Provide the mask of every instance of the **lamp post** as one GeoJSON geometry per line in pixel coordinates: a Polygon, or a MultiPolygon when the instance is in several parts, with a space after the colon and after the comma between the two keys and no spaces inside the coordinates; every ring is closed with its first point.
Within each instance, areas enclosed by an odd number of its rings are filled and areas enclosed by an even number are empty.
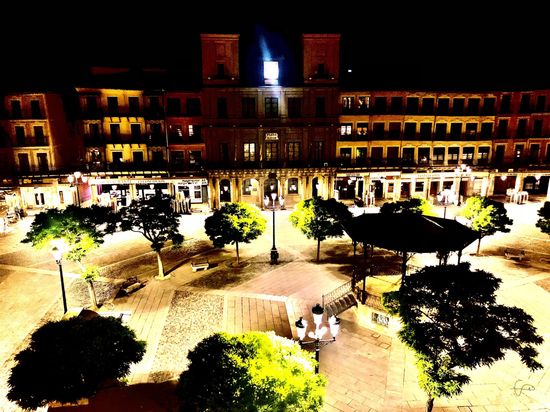
{"type": "Polygon", "coordinates": [[[324,309],[317,303],[312,309],[313,320],[315,325],[315,331],[310,331],[308,335],[312,340],[308,341],[304,341],[305,336],[308,323],[302,316],[295,323],[297,330],[300,347],[308,345],[314,345],[315,351],[316,366],[315,367],[315,373],[319,373],[320,351],[321,347],[329,344],[335,341],[339,331],[340,319],[335,316],[331,316],[329,319],[329,327],[332,338],[330,339],[322,339],[327,331],[327,327],[325,326],[321,327],[324,311],[324,309]]]}
{"type": "Polygon", "coordinates": [[[437,194],[437,199],[439,203],[439,204],[444,206],[444,213],[443,217],[445,220],[446,216],[446,210],[447,206],[453,204],[455,199],[454,200],[454,195],[452,191],[448,189],[444,189],[444,190],[437,194]]]}
{"type": "Polygon", "coordinates": [[[67,313],[67,305],[65,291],[63,274],[62,263],[62,253],[60,249],[55,246],[51,251],[52,254],[59,268],[60,278],[62,297],[63,302],[64,314],[67,313]]]}
{"type": "Polygon", "coordinates": [[[460,196],[462,178],[463,174],[469,175],[472,171],[471,167],[464,164],[459,165],[461,166],[455,169],[455,175],[459,176],[458,184],[457,197],[457,206],[461,206],[461,194],[460,196]]]}
{"type": "Polygon", "coordinates": [[[88,177],[84,175],[83,176],[81,172],[77,171],[76,170],[73,174],[68,176],[67,179],[70,184],[71,184],[71,188],[75,188],[76,192],[77,206],[81,207],[80,206],[79,185],[81,183],[85,184],[88,180],[88,177]],[[72,184],[75,183],[75,185],[72,184]]]}
{"type": "MultiPolygon", "coordinates": [[[[273,242],[272,247],[270,253],[270,264],[277,264],[278,260],[279,254],[276,248],[275,239],[275,200],[277,197],[277,193],[272,191],[271,195],[272,201],[273,225],[273,242]]],[[[267,209],[269,206],[269,197],[265,196],[264,199],[264,204],[267,209]]],[[[281,205],[281,209],[284,204],[284,200],[283,198],[280,199],[281,205]]],[[[271,190],[274,190],[274,185],[271,185],[271,190]]]]}

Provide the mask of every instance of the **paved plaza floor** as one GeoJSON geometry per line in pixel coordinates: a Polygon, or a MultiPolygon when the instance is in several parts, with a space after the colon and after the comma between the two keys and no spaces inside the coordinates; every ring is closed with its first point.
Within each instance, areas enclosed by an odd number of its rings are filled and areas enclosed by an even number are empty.
{"type": "MultiPolygon", "coordinates": [[[[205,271],[192,272],[188,257],[171,261],[171,252],[166,252],[171,279],[163,281],[153,280],[154,260],[145,244],[138,241],[127,251],[113,244],[108,250],[95,252],[94,259],[107,267],[109,261],[128,262],[121,271],[139,270],[140,279],[147,279],[146,286],[128,297],[114,299],[112,304],[102,306],[103,311],[124,311],[130,313],[128,324],[140,338],[147,341],[147,353],[141,362],[133,366],[126,388],[107,388],[86,405],[53,409],[61,411],[83,411],[138,410],[159,411],[176,410],[171,384],[186,366],[186,353],[202,338],[215,331],[242,332],[252,330],[274,331],[281,336],[296,338],[295,321],[300,315],[309,318],[312,306],[326,293],[349,279],[351,265],[355,260],[350,242],[344,238],[321,242],[321,263],[314,262],[316,242],[307,239],[288,224],[288,212],[278,212],[276,240],[281,257],[279,265],[269,265],[272,229],[269,212],[267,232],[259,239],[249,244],[240,245],[241,263],[235,266],[235,249],[229,246],[222,250],[209,247],[200,229],[202,216],[183,217],[189,221],[185,239],[201,245],[195,252],[208,259],[212,267],[205,271]]],[[[546,237],[528,228],[537,219],[531,215],[538,205],[532,203],[529,209],[510,205],[510,212],[520,220],[510,234],[501,234],[482,240],[482,256],[470,256],[476,245],[469,247],[463,258],[475,268],[489,270],[504,281],[498,293],[498,302],[521,307],[534,317],[537,330],[545,339],[539,358],[545,369],[533,373],[523,366],[516,355],[511,355],[489,367],[467,372],[472,380],[459,397],[435,400],[435,411],[550,411],[550,319],[548,315],[549,291],[543,287],[550,279],[550,252],[546,237]],[[528,259],[522,262],[508,260],[499,252],[506,246],[526,247],[528,259]]],[[[362,326],[357,308],[342,313],[341,331],[336,341],[320,349],[320,371],[328,377],[327,397],[322,411],[424,411],[425,395],[418,387],[413,355],[391,334],[362,326]]],[[[59,282],[57,268],[45,253],[26,250],[30,246],[17,244],[22,234],[15,232],[0,238],[0,318],[3,332],[0,338],[0,361],[3,371],[0,375],[0,410],[7,412],[18,409],[1,398],[5,396],[7,371],[13,364],[12,353],[22,348],[24,338],[43,321],[60,315],[59,282]]],[[[435,263],[433,256],[417,255],[413,263],[418,266],[435,263]]],[[[76,281],[68,264],[68,285],[76,281]]]]}

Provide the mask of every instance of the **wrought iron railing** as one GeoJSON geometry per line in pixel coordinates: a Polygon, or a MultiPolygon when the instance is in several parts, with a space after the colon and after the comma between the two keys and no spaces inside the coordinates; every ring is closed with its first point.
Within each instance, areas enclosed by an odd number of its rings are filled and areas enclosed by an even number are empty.
{"type": "Polygon", "coordinates": [[[354,285],[354,281],[353,279],[341,285],[327,294],[322,295],[322,303],[323,309],[331,303],[352,292],[354,285]]]}

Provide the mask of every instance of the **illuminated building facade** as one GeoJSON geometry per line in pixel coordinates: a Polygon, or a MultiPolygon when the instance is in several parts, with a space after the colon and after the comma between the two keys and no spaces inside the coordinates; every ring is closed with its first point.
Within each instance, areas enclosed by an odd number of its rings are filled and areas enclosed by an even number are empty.
{"type": "Polygon", "coordinates": [[[74,106],[64,111],[60,95],[48,93],[11,94],[4,96],[2,171],[5,186],[20,187],[22,207],[58,206],[70,203],[68,174],[76,169],[90,177],[83,189],[84,204],[99,203],[126,205],[133,199],[161,191],[189,201],[196,209],[209,210],[229,201],[241,201],[263,207],[265,196],[284,197],[287,207],[312,196],[334,197],[350,203],[358,198],[370,205],[376,200],[396,200],[413,196],[425,197],[436,203],[437,194],[446,189],[463,196],[527,192],[550,195],[550,90],[462,92],[403,90],[375,90],[340,82],[340,34],[302,34],[300,63],[290,67],[288,57],[269,49],[269,42],[262,41],[262,56],[253,62],[252,71],[263,74],[251,82],[240,51],[242,40],[238,34],[201,34],[201,87],[125,87],[113,83],[75,88],[74,106]],[[292,68],[296,72],[294,82],[285,77],[292,68]],[[65,112],[78,113],[67,120],[65,112]]]}

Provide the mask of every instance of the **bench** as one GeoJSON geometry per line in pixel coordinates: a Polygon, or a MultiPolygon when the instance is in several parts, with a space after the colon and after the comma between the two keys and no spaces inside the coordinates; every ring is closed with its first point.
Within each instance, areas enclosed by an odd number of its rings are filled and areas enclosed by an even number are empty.
{"type": "Polygon", "coordinates": [[[131,277],[122,283],[121,289],[121,293],[127,296],[145,286],[145,283],[138,280],[137,277],[131,277]]]}
{"type": "Polygon", "coordinates": [[[191,263],[192,271],[195,272],[202,269],[207,270],[209,267],[209,263],[208,259],[202,259],[198,260],[192,260],[191,263]]]}
{"type": "Polygon", "coordinates": [[[519,260],[520,262],[525,256],[525,251],[522,249],[505,248],[504,254],[507,259],[511,259],[514,258],[519,260]]]}

